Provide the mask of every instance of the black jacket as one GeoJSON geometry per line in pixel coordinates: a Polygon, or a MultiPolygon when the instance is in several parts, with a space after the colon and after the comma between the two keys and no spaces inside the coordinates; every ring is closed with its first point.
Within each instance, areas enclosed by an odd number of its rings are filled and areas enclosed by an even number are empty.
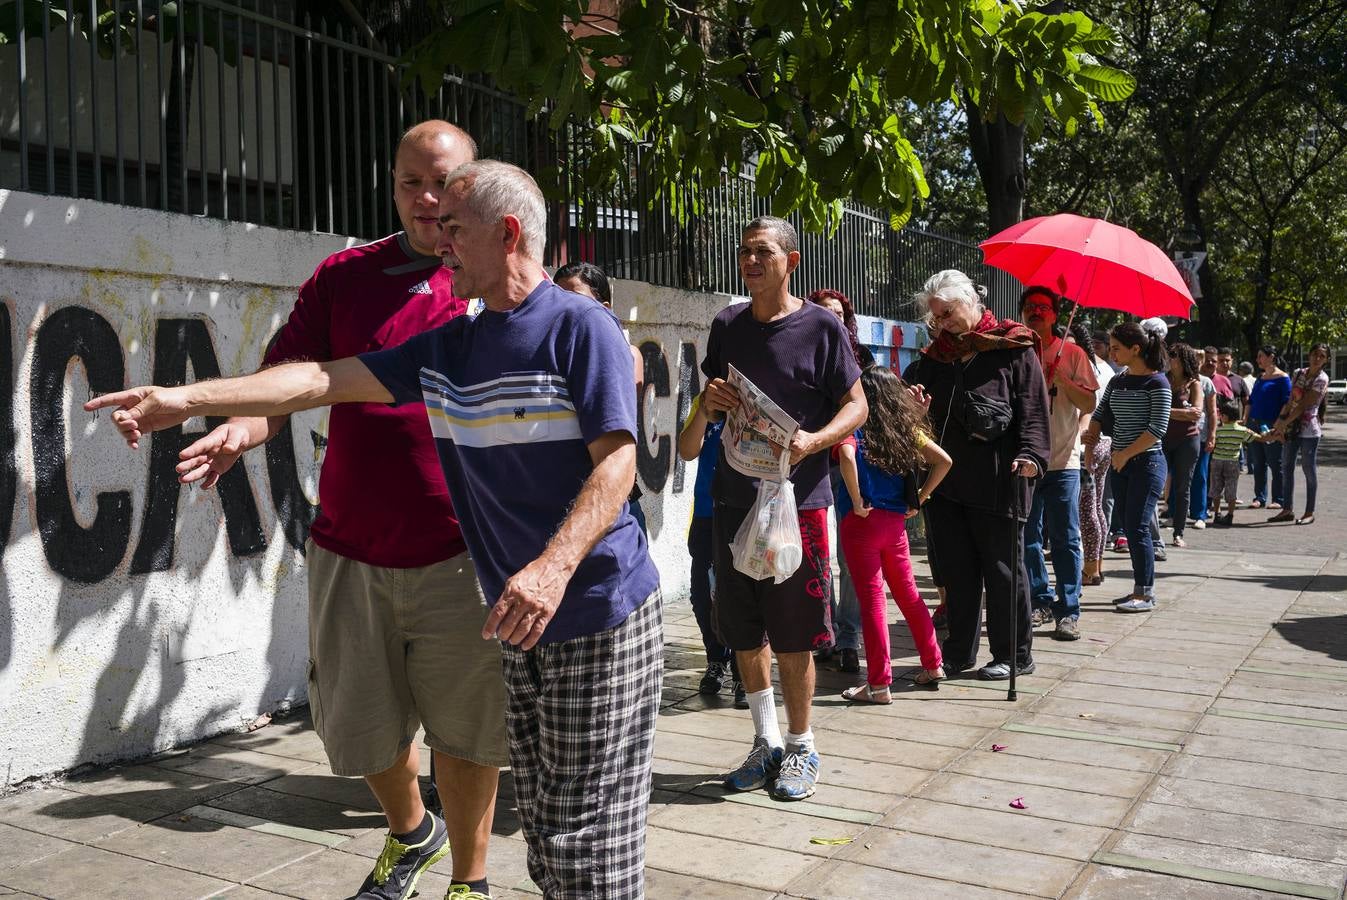
{"type": "Polygon", "coordinates": [[[966,362],[939,363],[923,353],[903,374],[909,384],[921,384],[932,398],[929,413],[937,441],[952,458],[953,468],[935,491],[935,496],[1000,515],[1026,519],[1037,479],[1027,479],[1012,475],[1009,467],[1015,458],[1033,460],[1041,474],[1046,473],[1050,455],[1049,399],[1041,367],[1032,347],[981,351],[966,362]],[[1008,404],[1014,412],[1010,427],[1000,438],[989,443],[971,439],[950,406],[956,387],[955,365],[963,367],[964,388],[1008,404]],[[1019,502],[1012,511],[1012,500],[1019,502]],[[1018,499],[1011,493],[1018,489],[1018,499]]]}

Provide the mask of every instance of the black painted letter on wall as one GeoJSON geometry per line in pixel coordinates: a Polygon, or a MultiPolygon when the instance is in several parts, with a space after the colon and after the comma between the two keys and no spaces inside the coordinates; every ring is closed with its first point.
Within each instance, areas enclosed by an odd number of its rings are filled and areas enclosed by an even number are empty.
{"type": "Polygon", "coordinates": [[[118,336],[106,319],[89,310],[73,306],[58,310],[45,319],[37,332],[31,377],[33,459],[36,479],[35,508],[44,552],[52,569],[70,580],[89,583],[98,582],[111,573],[121,561],[130,538],[132,505],[129,491],[106,492],[97,494],[97,515],[88,530],[80,525],[72,508],[65,455],[64,385],[70,359],[79,358],[86,370],[91,393],[106,393],[124,388],[123,356],[118,336]]]}
{"type": "MultiPolygon", "coordinates": [[[[152,434],[146,509],[131,568],[133,575],[166,570],[172,566],[177,510],[181,487],[176,471],[180,451],[198,437],[199,433],[186,434],[180,425],[152,434]]],[[[158,322],[155,339],[153,383],[163,386],[178,386],[186,383],[189,362],[195,381],[219,377],[219,367],[205,320],[199,319],[165,319],[158,322]]],[[[246,556],[261,551],[267,545],[246,469],[242,464],[236,464],[220,478],[216,486],[224,513],[228,541],[234,556],[246,556]]],[[[206,428],[212,429],[225,422],[223,418],[209,417],[206,428]]]]}

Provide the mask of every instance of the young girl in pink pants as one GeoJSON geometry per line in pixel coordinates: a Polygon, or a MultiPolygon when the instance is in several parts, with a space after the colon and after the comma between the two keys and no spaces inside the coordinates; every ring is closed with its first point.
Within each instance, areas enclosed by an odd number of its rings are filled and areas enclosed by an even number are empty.
{"type": "Polygon", "coordinates": [[[905,520],[919,511],[908,504],[906,480],[925,467],[929,471],[917,494],[918,505],[923,504],[951,467],[951,459],[930,437],[925,412],[893,371],[875,366],[862,372],[861,381],[871,412],[863,427],[836,447],[846,493],[836,498],[840,541],[859,601],[866,660],[866,683],[844,690],[844,700],[889,704],[892,678],[889,635],[885,611],[884,582],[888,585],[914,637],[923,669],[914,679],[917,684],[932,685],[944,678],[940,651],[930,614],[918,592],[911,565],[905,520]]]}

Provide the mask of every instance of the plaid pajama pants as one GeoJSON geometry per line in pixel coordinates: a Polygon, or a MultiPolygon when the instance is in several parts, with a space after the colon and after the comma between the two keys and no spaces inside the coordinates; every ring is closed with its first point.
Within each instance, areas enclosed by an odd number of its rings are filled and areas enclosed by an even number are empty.
{"type": "Polygon", "coordinates": [[[511,765],[531,876],[549,900],[631,900],[643,897],[646,816],[650,797],[653,748],[663,673],[662,599],[658,590],[622,624],[600,633],[538,647],[526,652],[503,644],[503,667],[507,688],[507,725],[511,765]]]}

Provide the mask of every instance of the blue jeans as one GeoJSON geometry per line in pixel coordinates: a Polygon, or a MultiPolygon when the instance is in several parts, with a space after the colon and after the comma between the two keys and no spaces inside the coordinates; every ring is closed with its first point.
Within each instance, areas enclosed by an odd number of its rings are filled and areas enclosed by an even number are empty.
{"type": "Polygon", "coordinates": [[[1306,501],[1303,511],[1304,516],[1314,514],[1317,491],[1317,451],[1320,441],[1320,437],[1297,437],[1287,441],[1283,464],[1284,508],[1288,510],[1294,510],[1295,478],[1296,455],[1300,455],[1306,486],[1306,501]]]}
{"type": "Polygon", "coordinates": [[[1056,619],[1079,616],[1083,559],[1081,542],[1079,505],[1080,489],[1080,472],[1079,468],[1047,472],[1036,488],[1024,532],[1025,563],[1029,578],[1031,601],[1035,607],[1050,608],[1056,619]],[[1052,550],[1052,565],[1056,583],[1055,597],[1049,578],[1043,548],[1045,527],[1052,550]]]}
{"type": "Polygon", "coordinates": [[[693,517],[688,537],[688,548],[691,559],[691,603],[703,642],[707,663],[731,663],[733,655],[731,650],[722,644],[714,627],[712,611],[714,576],[712,566],[712,517],[693,517]]]}
{"type": "Polygon", "coordinates": [[[1154,549],[1152,539],[1152,526],[1156,508],[1167,474],[1167,466],[1163,455],[1157,448],[1134,457],[1125,464],[1121,471],[1114,470],[1112,477],[1116,508],[1122,509],[1125,530],[1134,578],[1134,594],[1154,599],[1154,549]]]}
{"type": "Polygon", "coordinates": [[[1208,492],[1211,452],[1202,448],[1199,455],[1197,463],[1194,469],[1191,487],[1190,516],[1198,521],[1206,521],[1208,517],[1208,492]]]}
{"type": "MultiPolygon", "coordinates": [[[[1250,442],[1246,446],[1250,467],[1254,476],[1254,499],[1265,505],[1270,501],[1282,504],[1284,500],[1283,491],[1283,469],[1282,465],[1283,445],[1279,442],[1271,441],[1266,443],[1260,442],[1250,442]],[[1271,470],[1271,494],[1268,493],[1268,471],[1271,470]]],[[[1257,433],[1260,423],[1251,420],[1248,426],[1257,433]]]]}
{"type": "Polygon", "coordinates": [[[839,549],[836,555],[839,567],[839,575],[835,583],[835,590],[830,593],[829,603],[832,607],[835,639],[833,648],[837,650],[845,649],[860,650],[860,607],[844,554],[839,549]]]}
{"type": "Polygon", "coordinates": [[[1170,474],[1169,514],[1172,518],[1173,533],[1177,537],[1182,537],[1185,530],[1187,510],[1190,504],[1190,489],[1195,468],[1200,455],[1200,436],[1191,434],[1163,444],[1163,451],[1170,474]]]}

